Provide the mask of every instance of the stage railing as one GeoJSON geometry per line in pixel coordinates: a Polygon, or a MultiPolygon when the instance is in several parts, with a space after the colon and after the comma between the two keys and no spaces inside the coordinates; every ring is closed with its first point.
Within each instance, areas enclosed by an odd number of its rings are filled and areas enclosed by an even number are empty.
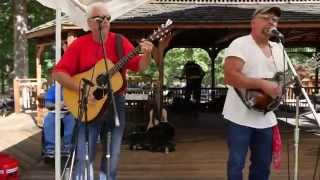
{"type": "MultiPolygon", "coordinates": [[[[214,100],[219,99],[222,97],[225,97],[227,92],[227,88],[201,88],[201,103],[207,103],[211,102],[214,103],[214,100]]],[[[170,88],[166,91],[169,91],[168,95],[163,99],[167,100],[171,98],[184,98],[184,88],[170,88]]],[[[285,98],[284,97],[285,102],[282,103],[291,106],[295,106],[295,97],[292,86],[291,88],[290,86],[287,90],[285,98]]],[[[319,101],[315,100],[314,99],[319,96],[320,97],[320,95],[317,95],[318,93],[319,88],[315,87],[304,87],[312,102],[320,104],[320,98],[319,99],[318,97],[319,101]]],[[[307,103],[302,100],[301,105],[301,107],[306,107],[307,103]]],[[[164,102],[168,103],[168,100],[164,102]]]]}

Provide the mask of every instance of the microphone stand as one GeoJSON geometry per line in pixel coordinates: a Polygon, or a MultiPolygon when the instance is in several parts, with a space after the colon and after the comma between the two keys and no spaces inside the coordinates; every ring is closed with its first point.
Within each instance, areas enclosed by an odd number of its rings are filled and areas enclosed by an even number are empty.
{"type": "Polygon", "coordinates": [[[294,180],[298,180],[298,167],[299,161],[298,163],[299,151],[299,146],[300,130],[299,126],[300,126],[299,120],[300,108],[300,103],[301,89],[302,87],[300,82],[299,79],[295,78],[294,88],[293,90],[295,95],[296,103],[296,107],[295,122],[294,139],[294,180]]]}
{"type": "MultiPolygon", "coordinates": [[[[111,97],[112,108],[114,115],[114,123],[116,127],[119,127],[120,125],[118,113],[115,101],[114,93],[112,87],[111,78],[109,74],[109,70],[106,55],[106,49],[105,49],[102,29],[102,25],[103,21],[97,21],[97,22],[99,26],[99,30],[100,40],[101,46],[103,50],[103,55],[105,67],[105,73],[106,81],[103,85],[103,89],[107,89],[107,96],[110,100],[111,97]]],[[[107,179],[111,179],[110,173],[111,159],[111,142],[112,136],[110,130],[108,133],[107,131],[106,144],[105,143],[106,147],[107,145],[105,155],[106,161],[107,175],[107,179]]]]}
{"type": "MultiPolygon", "coordinates": [[[[299,137],[300,133],[299,124],[299,111],[300,99],[300,95],[302,94],[306,100],[309,107],[319,127],[320,127],[320,122],[319,117],[318,117],[313,105],[312,104],[304,88],[303,88],[301,80],[293,66],[289,59],[290,58],[285,58],[285,53],[283,57],[289,68],[293,74],[293,75],[295,82],[295,86],[294,90],[296,98],[296,121],[294,137],[294,143],[295,151],[294,155],[295,157],[294,176],[294,180],[298,180],[298,163],[299,137]]],[[[283,39],[281,38],[279,38],[279,43],[282,43],[283,45],[283,39]]]]}
{"type": "Polygon", "coordinates": [[[82,88],[81,93],[82,98],[81,99],[81,104],[79,116],[79,120],[82,120],[84,116],[85,124],[85,150],[86,154],[85,158],[86,162],[85,171],[85,179],[90,179],[90,166],[89,149],[89,132],[87,118],[87,114],[88,96],[89,91],[90,87],[94,84],[91,84],[87,81],[83,79],[84,84],[84,88],[82,88]]]}
{"type": "Polygon", "coordinates": [[[77,121],[82,121],[82,120],[84,116],[85,128],[85,158],[84,175],[84,179],[90,179],[90,169],[89,148],[89,131],[87,121],[87,112],[88,98],[88,94],[90,89],[94,84],[90,81],[86,79],[82,79],[81,81],[83,82],[80,92],[80,99],[79,103],[80,103],[78,116],[78,120],[76,120],[76,122],[75,127],[73,131],[72,142],[73,145],[72,150],[66,162],[61,178],[71,180],[73,175],[73,171],[76,155],[78,140],[78,136],[79,132],[78,127],[79,129],[79,122],[77,121]],[[71,169],[66,168],[71,157],[70,168],[71,169]]]}

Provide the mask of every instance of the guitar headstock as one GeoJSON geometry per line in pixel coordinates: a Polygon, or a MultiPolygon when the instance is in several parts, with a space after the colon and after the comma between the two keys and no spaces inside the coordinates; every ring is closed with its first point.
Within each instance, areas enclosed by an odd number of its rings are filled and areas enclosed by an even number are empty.
{"type": "Polygon", "coordinates": [[[166,37],[166,35],[167,35],[171,32],[172,28],[173,22],[172,20],[168,19],[165,24],[161,24],[159,28],[152,33],[147,39],[149,41],[153,42],[162,38],[166,37]]]}

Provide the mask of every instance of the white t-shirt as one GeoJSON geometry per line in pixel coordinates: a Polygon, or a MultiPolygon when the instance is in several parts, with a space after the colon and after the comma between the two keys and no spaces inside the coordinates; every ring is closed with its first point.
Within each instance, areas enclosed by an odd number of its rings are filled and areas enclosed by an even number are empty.
{"type": "MultiPolygon", "coordinates": [[[[272,52],[272,57],[266,57],[261,48],[257,45],[255,41],[251,35],[246,35],[238,38],[233,41],[227,49],[225,58],[231,56],[240,57],[245,63],[241,72],[248,77],[257,78],[272,78],[276,72],[283,71],[286,66],[284,61],[283,48],[281,44],[273,42],[269,42],[272,52]]],[[[276,118],[273,112],[264,113],[249,109],[245,106],[233,87],[229,87],[227,94],[223,111],[223,114],[226,119],[238,124],[245,126],[256,128],[266,128],[271,127],[277,124],[276,118]]],[[[286,52],[285,57],[287,58],[286,52]]]]}

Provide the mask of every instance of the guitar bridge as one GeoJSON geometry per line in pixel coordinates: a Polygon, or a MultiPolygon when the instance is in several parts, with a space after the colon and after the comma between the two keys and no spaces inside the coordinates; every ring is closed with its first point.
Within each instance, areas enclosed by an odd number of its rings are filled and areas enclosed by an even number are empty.
{"type": "Polygon", "coordinates": [[[94,96],[96,100],[100,100],[106,95],[108,90],[107,89],[97,88],[98,89],[94,90],[93,95],[94,96]]]}

